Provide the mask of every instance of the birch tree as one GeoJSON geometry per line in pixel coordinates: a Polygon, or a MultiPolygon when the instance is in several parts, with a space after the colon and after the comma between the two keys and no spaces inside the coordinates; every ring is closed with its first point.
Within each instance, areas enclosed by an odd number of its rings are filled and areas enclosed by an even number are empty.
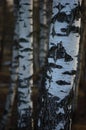
{"type": "MultiPolygon", "coordinates": [[[[77,88],[77,83],[78,75],[77,75],[79,59],[78,58],[79,51],[80,35],[81,18],[80,17],[80,8],[82,0],[66,0],[68,1],[60,0],[53,0],[53,7],[52,5],[52,1],[44,0],[37,1],[39,0],[14,0],[16,17],[15,32],[14,38],[12,62],[11,71],[11,83],[6,103],[5,112],[1,124],[0,123],[2,129],[5,128],[6,122],[9,118],[8,118],[11,114],[12,107],[15,94],[15,90],[17,75],[18,73],[18,81],[17,96],[18,101],[17,108],[18,112],[17,129],[22,130],[32,129],[45,130],[71,130],[71,121],[72,123],[71,117],[72,105],[75,93],[78,89],[77,88]],[[41,73],[39,71],[39,76],[37,80],[38,85],[35,81],[34,79],[34,86],[40,87],[40,97],[37,97],[38,92],[34,95],[33,86],[33,74],[36,70],[42,68],[40,67],[44,67],[41,73]],[[40,99],[39,113],[34,109],[37,104],[40,99]],[[37,30],[40,37],[40,47],[39,44],[39,36],[36,35],[37,30]],[[33,101],[32,96],[33,96],[38,100],[33,101]],[[51,2],[49,8],[48,7],[48,2],[51,2]],[[35,11],[39,14],[35,16],[35,11]],[[33,54],[33,45],[35,50],[33,54]],[[37,49],[38,49],[38,53],[35,55],[37,49]],[[49,22],[50,18],[51,20],[51,25],[49,22]],[[37,23],[40,24],[36,28],[37,23]],[[36,61],[40,61],[40,63],[36,63],[36,61]],[[33,117],[33,114],[35,115],[38,117],[33,117]],[[39,20],[38,16],[40,16],[40,23],[39,20]],[[40,25],[40,35],[39,32],[39,27],[40,25]],[[50,8],[50,13],[48,16],[49,10],[50,8]],[[38,10],[40,5],[40,11],[38,10]],[[33,63],[36,65],[33,67],[33,63]],[[33,113],[37,112],[37,114],[33,113]],[[52,13],[52,20],[51,18],[52,13]],[[33,15],[34,12],[34,17],[33,15]],[[36,17],[36,22],[35,20],[36,17]],[[50,30],[49,28],[50,25],[50,30]],[[34,36],[33,34],[34,31],[34,36]]],[[[38,91],[38,87],[37,90],[38,91]]]]}
{"type": "Polygon", "coordinates": [[[42,84],[42,106],[39,117],[38,124],[39,130],[70,130],[72,121],[71,119],[72,101],[73,103],[74,92],[77,88],[76,82],[78,77],[77,78],[78,66],[79,61],[78,58],[79,51],[80,35],[80,29],[81,23],[80,12],[81,0],[66,0],[68,1],[60,0],[53,0],[52,15],[50,31],[49,40],[49,45],[48,60],[45,67],[45,72],[43,73],[44,77],[42,84]]]}
{"type": "Polygon", "coordinates": [[[31,93],[31,88],[33,85],[33,81],[31,77],[32,77],[33,73],[33,39],[32,35],[33,29],[33,22],[32,18],[33,2],[32,0],[20,0],[19,3],[19,37],[18,52],[19,50],[18,58],[19,62],[18,79],[18,129],[20,130],[25,128],[26,129],[31,129],[31,116],[32,110],[31,93]]]}

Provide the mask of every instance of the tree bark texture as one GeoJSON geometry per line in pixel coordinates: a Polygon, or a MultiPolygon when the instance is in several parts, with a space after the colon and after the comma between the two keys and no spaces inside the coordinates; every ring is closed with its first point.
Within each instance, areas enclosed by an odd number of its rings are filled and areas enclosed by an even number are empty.
{"type": "Polygon", "coordinates": [[[81,20],[80,11],[81,1],[76,0],[70,0],[66,1],[62,0],[53,0],[52,15],[49,40],[49,45],[48,60],[45,67],[45,72],[43,73],[44,77],[42,84],[42,104],[39,117],[38,124],[39,130],[70,130],[72,121],[71,116],[73,97],[74,99],[74,94],[78,86],[76,85],[76,81],[78,77],[77,75],[78,69],[79,58],[78,57],[79,52],[80,34],[81,20]]]}
{"type": "Polygon", "coordinates": [[[32,18],[33,2],[32,0],[19,0],[19,37],[18,52],[19,50],[18,58],[19,62],[18,79],[18,128],[19,130],[24,129],[29,129],[31,130],[31,117],[32,109],[31,92],[31,88],[33,85],[33,81],[31,77],[32,77],[33,73],[33,39],[32,35],[33,31],[33,22],[32,18]]]}
{"type": "Polygon", "coordinates": [[[0,128],[5,128],[6,122],[9,118],[11,114],[12,107],[15,94],[16,81],[18,77],[18,85],[17,92],[18,102],[17,106],[18,112],[17,129],[20,130],[34,129],[35,130],[71,130],[71,126],[72,120],[71,118],[72,106],[74,110],[76,98],[77,100],[78,87],[77,83],[78,79],[78,74],[79,66],[78,68],[79,61],[80,35],[81,21],[81,17],[80,8],[82,0],[53,0],[53,6],[52,1],[46,0],[40,0],[40,2],[37,0],[14,0],[15,12],[16,20],[15,24],[14,39],[12,59],[11,74],[11,81],[8,94],[5,108],[5,112],[1,123],[0,128]],[[33,74],[38,71],[36,81],[33,74]],[[39,71],[38,70],[42,68],[42,71],[39,71]],[[52,14],[52,19],[51,17],[52,14]],[[51,23],[50,21],[51,18],[51,23]]]}

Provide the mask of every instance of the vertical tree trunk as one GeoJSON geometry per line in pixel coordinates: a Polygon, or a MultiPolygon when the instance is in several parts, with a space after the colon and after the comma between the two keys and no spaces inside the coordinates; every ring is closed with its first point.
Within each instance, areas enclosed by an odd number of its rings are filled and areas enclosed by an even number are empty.
{"type": "Polygon", "coordinates": [[[3,60],[4,48],[5,42],[6,28],[7,27],[5,22],[6,22],[7,17],[6,19],[7,15],[7,12],[6,14],[7,6],[6,8],[7,4],[6,0],[3,0],[2,5],[2,14],[3,12],[1,20],[2,24],[1,22],[2,26],[1,29],[2,27],[2,29],[0,43],[0,68],[1,70],[3,60]]]}
{"type": "Polygon", "coordinates": [[[49,0],[40,0],[40,40],[39,53],[40,67],[43,67],[45,64],[47,56],[48,49],[49,37],[49,29],[50,21],[52,12],[51,8],[52,10],[51,6],[52,4],[52,0],[50,3],[49,0]]]}
{"type": "Polygon", "coordinates": [[[17,0],[14,0],[14,9],[15,23],[14,35],[12,49],[12,58],[11,62],[10,75],[10,84],[8,90],[9,88],[8,94],[6,100],[5,108],[4,111],[2,119],[0,123],[0,130],[6,129],[5,128],[6,126],[11,117],[12,113],[12,110],[15,96],[16,88],[17,75],[18,71],[18,35],[19,31],[18,20],[18,5],[17,0]]]}
{"type": "Polygon", "coordinates": [[[84,82],[85,84],[85,79],[86,81],[85,77],[86,78],[85,74],[86,76],[86,48],[85,50],[86,46],[85,40],[86,42],[85,37],[86,39],[86,28],[85,30],[86,26],[86,18],[85,20],[86,14],[86,1],[84,0],[82,0],[82,9],[81,7],[82,11],[82,30],[81,43],[81,49],[82,47],[81,52],[82,55],[81,60],[81,71],[80,84],[82,86],[84,82]]]}
{"type": "Polygon", "coordinates": [[[37,130],[41,130],[42,128],[43,127],[39,125],[41,125],[40,122],[40,117],[42,117],[44,113],[42,113],[42,109],[46,109],[43,107],[46,107],[42,105],[43,99],[42,101],[44,93],[42,92],[44,91],[43,88],[44,87],[43,84],[44,86],[43,80],[45,75],[44,74],[45,67],[47,60],[49,46],[48,42],[49,44],[49,38],[50,24],[51,20],[52,8],[52,1],[46,0],[40,0],[40,9],[39,13],[40,23],[40,38],[39,42],[40,40],[39,49],[39,61],[40,65],[39,78],[38,77],[39,83],[39,89],[38,104],[38,110],[37,125],[37,130]]]}
{"type": "Polygon", "coordinates": [[[21,130],[25,129],[29,129],[31,130],[31,117],[32,109],[31,92],[31,88],[33,85],[33,81],[31,77],[32,77],[33,73],[33,39],[32,35],[33,29],[32,12],[33,8],[33,1],[31,0],[20,0],[19,3],[19,63],[18,80],[18,127],[17,129],[21,130]]]}
{"type": "Polygon", "coordinates": [[[38,82],[39,68],[39,30],[40,32],[39,28],[40,30],[39,25],[39,0],[33,0],[33,69],[34,73],[33,80],[34,83],[32,91],[32,95],[33,109],[33,113],[32,111],[33,118],[32,116],[33,120],[33,130],[37,129],[37,124],[38,110],[38,103],[37,105],[38,101],[38,96],[39,86],[38,82]]]}
{"type": "Polygon", "coordinates": [[[81,0],[77,1],[79,0],[68,0],[67,2],[63,0],[53,0],[53,6],[52,11],[53,9],[51,24],[49,40],[49,46],[48,61],[46,65],[45,72],[47,69],[47,73],[44,73],[44,75],[43,84],[42,82],[43,87],[42,92],[44,91],[44,95],[42,94],[42,106],[40,114],[38,123],[39,127],[39,130],[70,130],[71,128],[71,115],[72,103],[75,89],[79,86],[76,86],[76,85],[78,69],[78,65],[79,61],[78,56],[79,52],[80,34],[80,10],[81,0]]]}
{"type": "Polygon", "coordinates": [[[36,73],[39,69],[39,0],[33,0],[33,35],[34,39],[33,37],[34,52],[34,73],[36,73]]]}
{"type": "Polygon", "coordinates": [[[47,54],[48,46],[48,29],[47,16],[47,0],[40,0],[40,51],[39,55],[40,63],[40,67],[44,66],[47,54]]]}

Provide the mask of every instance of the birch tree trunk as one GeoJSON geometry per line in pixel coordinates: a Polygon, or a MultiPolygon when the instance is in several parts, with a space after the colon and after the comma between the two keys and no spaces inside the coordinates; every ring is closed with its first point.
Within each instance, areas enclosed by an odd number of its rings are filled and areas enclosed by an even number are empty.
{"type": "Polygon", "coordinates": [[[7,127],[7,124],[10,119],[12,115],[12,110],[15,96],[16,90],[17,72],[18,74],[18,34],[19,30],[18,21],[18,4],[17,0],[14,0],[14,9],[15,23],[14,35],[13,42],[14,42],[12,46],[12,58],[11,62],[10,75],[10,84],[8,90],[9,88],[8,94],[6,100],[5,108],[4,111],[1,122],[0,123],[0,130],[6,129],[4,128],[7,127]]]}
{"type": "Polygon", "coordinates": [[[76,82],[78,77],[77,72],[78,74],[78,66],[79,60],[78,56],[79,52],[80,34],[80,29],[81,23],[80,12],[81,0],[66,0],[68,1],[60,0],[53,0],[52,15],[51,25],[50,30],[49,42],[49,46],[48,61],[45,67],[44,78],[42,84],[42,93],[45,92],[42,95],[42,106],[38,122],[39,130],[71,130],[71,122],[72,122],[71,118],[72,104],[74,96],[74,92],[77,88],[76,82]]]}
{"type": "Polygon", "coordinates": [[[32,38],[33,28],[32,14],[33,6],[33,1],[31,0],[20,0],[19,3],[19,63],[18,80],[18,127],[17,129],[21,130],[25,129],[29,129],[31,130],[31,117],[32,109],[31,92],[31,88],[33,85],[33,81],[31,77],[32,77],[33,73],[33,36],[32,38]]]}

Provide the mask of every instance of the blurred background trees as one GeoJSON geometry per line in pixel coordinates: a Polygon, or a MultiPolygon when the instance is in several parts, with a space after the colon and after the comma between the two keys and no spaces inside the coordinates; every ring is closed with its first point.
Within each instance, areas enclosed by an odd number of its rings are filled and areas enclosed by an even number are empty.
{"type": "MultiPolygon", "coordinates": [[[[33,77],[34,85],[32,89],[32,97],[34,109],[33,110],[33,114],[34,122],[36,122],[34,125],[34,129],[42,129],[46,130],[49,128],[46,128],[47,121],[51,121],[49,122],[48,123],[50,128],[54,125],[49,123],[53,121],[46,119],[49,116],[45,116],[50,112],[46,109],[51,106],[51,109],[53,107],[50,105],[53,102],[53,98],[50,102],[50,100],[48,100],[47,94],[45,90],[44,85],[46,74],[47,68],[46,70],[46,66],[44,70],[45,61],[48,59],[45,60],[46,54],[48,53],[47,51],[48,47],[51,52],[52,54],[48,56],[52,57],[53,53],[53,49],[54,50],[57,50],[55,49],[55,45],[57,49],[58,46],[58,44],[54,44],[50,45],[50,49],[48,45],[49,39],[49,32],[50,22],[52,11],[50,11],[52,7],[52,4],[47,0],[40,0],[40,2],[39,4],[37,0],[34,0],[33,9],[33,21],[34,19],[33,25],[33,29],[34,29],[33,33],[33,37],[34,55],[33,53],[34,59],[33,58],[34,68],[34,75],[33,77]],[[42,124],[40,124],[39,119],[42,119],[40,120],[42,124]],[[41,90],[41,94],[39,96],[39,94],[41,90]],[[46,103],[49,105],[49,106],[46,106],[46,103]],[[43,118],[43,116],[46,112],[46,114],[43,118]],[[41,84],[41,80],[42,82],[44,84],[41,84]],[[37,123],[39,123],[38,127],[37,124],[37,123]],[[42,86],[42,88],[39,87],[42,86]],[[44,99],[45,101],[45,102],[43,101],[44,99]],[[41,103],[40,104],[40,105],[37,104],[41,103]],[[42,114],[39,113],[43,112],[42,113],[42,114]],[[40,9],[40,14],[39,12],[40,9]],[[54,49],[53,47],[54,45],[54,49]],[[42,98],[41,96],[42,94],[42,98]]],[[[1,94],[0,103],[0,108],[1,112],[0,114],[0,118],[2,117],[3,109],[5,106],[6,96],[8,92],[9,85],[10,79],[10,70],[12,75],[11,61],[13,54],[12,49],[14,37],[14,28],[15,22],[14,24],[13,5],[13,1],[9,0],[3,0],[0,4],[0,11],[1,15],[0,22],[0,68],[1,66],[0,74],[0,85],[1,89],[0,96],[1,94]]],[[[85,67],[86,63],[85,56],[86,58],[85,45],[85,21],[86,23],[85,14],[86,11],[83,11],[82,12],[82,27],[80,47],[80,52],[82,56],[82,58],[80,58],[80,62],[82,63],[80,81],[80,85],[83,86],[83,82],[85,82],[85,67]]],[[[14,124],[14,122],[17,118],[16,115],[17,113],[16,108],[17,97],[15,97],[14,106],[13,104],[12,110],[11,121],[7,122],[8,126],[8,128],[12,126],[11,124],[13,124],[14,128],[17,123],[16,120],[14,124]]],[[[55,62],[53,63],[49,63],[48,62],[50,70],[51,68],[62,67],[60,66],[54,66],[54,64],[56,64],[57,57],[53,56],[55,62]]],[[[55,35],[59,35],[60,34],[55,34],[55,27],[52,27],[52,32],[53,38],[54,40],[55,35]]],[[[63,7],[60,2],[56,8],[59,8],[60,12],[63,7]]],[[[81,7],[85,10],[85,1],[83,0],[83,7],[81,7]]],[[[55,22],[55,18],[53,15],[52,22],[55,22]]],[[[65,29],[63,29],[63,33],[65,33],[65,29]]],[[[63,40],[61,38],[58,43],[63,40]]],[[[58,85],[61,82],[57,82],[58,85]]],[[[51,78],[47,75],[48,77],[46,78],[51,78]]],[[[65,20],[63,19],[62,19],[63,21],[65,20]]],[[[68,32],[71,33],[71,31],[68,32]]],[[[52,116],[52,115],[53,114],[49,115],[52,116]]],[[[60,22],[61,18],[59,21],[60,22]]],[[[61,50],[61,45],[60,48],[61,50]]],[[[51,112],[50,108],[49,109],[51,112]]]]}

